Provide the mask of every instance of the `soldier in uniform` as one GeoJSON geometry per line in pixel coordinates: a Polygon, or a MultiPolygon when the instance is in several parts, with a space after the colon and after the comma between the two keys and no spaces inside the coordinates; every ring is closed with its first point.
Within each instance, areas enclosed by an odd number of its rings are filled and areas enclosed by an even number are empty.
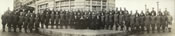
{"type": "Polygon", "coordinates": [[[34,25],[35,29],[35,31],[38,32],[39,30],[39,23],[40,25],[39,19],[39,15],[41,14],[37,13],[34,18],[35,21],[34,22],[35,27],[34,25]]]}
{"type": "Polygon", "coordinates": [[[68,17],[69,15],[69,24],[70,28],[73,28],[74,20],[74,14],[72,10],[71,13],[70,11],[68,17]]]}
{"type": "Polygon", "coordinates": [[[60,23],[60,11],[56,11],[55,17],[56,21],[56,27],[58,30],[58,27],[60,23]]]}
{"type": "Polygon", "coordinates": [[[46,14],[45,23],[45,27],[48,28],[49,24],[50,20],[49,22],[50,17],[49,13],[50,15],[50,11],[51,10],[47,9],[46,14]]]}
{"type": "Polygon", "coordinates": [[[65,17],[64,19],[64,11],[61,11],[60,16],[60,28],[63,29],[64,21],[65,17]]]}
{"type": "Polygon", "coordinates": [[[109,20],[109,29],[112,30],[113,29],[114,21],[114,12],[113,14],[114,10],[113,10],[109,12],[109,18],[108,16],[109,20]]]}
{"type": "Polygon", "coordinates": [[[114,15],[114,18],[115,30],[118,30],[119,24],[119,12],[117,8],[116,11],[114,15]]]}
{"type": "Polygon", "coordinates": [[[109,21],[108,16],[109,18],[109,12],[107,10],[105,13],[105,29],[108,29],[109,28],[108,24],[109,26],[109,21]]]}
{"type": "Polygon", "coordinates": [[[106,11],[102,11],[100,14],[100,29],[104,29],[105,25],[105,14],[104,16],[105,12],[106,11]]]}
{"type": "Polygon", "coordinates": [[[150,30],[150,20],[151,22],[150,15],[148,10],[147,8],[145,19],[144,23],[146,27],[148,34],[150,30]]]}
{"type": "Polygon", "coordinates": [[[155,24],[156,22],[158,32],[160,32],[161,27],[160,29],[161,25],[161,16],[163,15],[161,11],[159,11],[157,17],[156,15],[156,20],[155,24]]]}
{"type": "Polygon", "coordinates": [[[122,9],[120,9],[119,20],[119,24],[121,28],[120,30],[123,30],[124,28],[124,17],[123,13],[124,13],[122,9]]]}
{"type": "Polygon", "coordinates": [[[139,31],[140,30],[139,25],[140,25],[139,22],[139,14],[137,10],[136,11],[135,15],[134,13],[135,17],[135,23],[136,24],[132,25],[136,27],[135,31],[139,31]]]}
{"type": "Polygon", "coordinates": [[[7,17],[8,13],[4,14],[3,14],[1,18],[2,20],[2,27],[3,25],[2,29],[3,27],[3,31],[5,31],[5,27],[7,23],[7,17]]]}
{"type": "Polygon", "coordinates": [[[74,11],[73,16],[72,20],[73,18],[73,22],[72,27],[75,28],[76,28],[77,20],[77,13],[78,12],[74,11]]]}
{"type": "Polygon", "coordinates": [[[81,17],[81,12],[82,11],[78,10],[77,14],[77,18],[76,21],[77,19],[76,28],[79,29],[80,29],[81,23],[80,21],[81,17]]]}
{"type": "Polygon", "coordinates": [[[45,22],[46,18],[45,20],[47,11],[46,8],[41,15],[40,13],[41,17],[40,19],[41,23],[41,28],[44,28],[45,22]]]}
{"type": "Polygon", "coordinates": [[[12,16],[12,18],[15,18],[11,21],[13,21],[12,27],[13,25],[14,32],[16,32],[17,24],[18,26],[17,20],[18,22],[18,17],[17,12],[19,11],[15,11],[12,16]]]}
{"type": "Polygon", "coordinates": [[[25,18],[23,27],[25,32],[27,32],[28,27],[29,23],[28,23],[30,19],[29,20],[30,15],[29,12],[31,11],[27,11],[26,15],[24,15],[24,20],[25,18]]]}
{"type": "Polygon", "coordinates": [[[10,20],[14,19],[12,17],[12,13],[8,13],[7,18],[7,24],[8,30],[10,33],[12,26],[11,28],[12,25],[12,21],[10,20]]]}
{"type": "Polygon", "coordinates": [[[167,8],[165,8],[164,14],[166,17],[166,21],[167,19],[166,23],[166,27],[167,27],[169,32],[171,32],[171,28],[168,26],[172,25],[173,18],[169,13],[167,10],[167,8]]]}
{"type": "Polygon", "coordinates": [[[161,24],[163,32],[165,32],[167,24],[167,18],[164,12],[164,15],[161,16],[161,24]]]}
{"type": "Polygon", "coordinates": [[[65,20],[64,24],[66,30],[69,26],[69,11],[65,11],[65,15],[64,16],[65,19],[64,22],[65,20]]]}
{"type": "Polygon", "coordinates": [[[88,16],[87,25],[88,23],[87,28],[88,28],[92,27],[90,26],[92,21],[91,22],[92,18],[92,12],[90,11],[88,11],[88,16]]]}
{"type": "Polygon", "coordinates": [[[132,15],[132,11],[130,11],[131,13],[130,14],[130,18],[129,16],[130,20],[131,30],[132,31],[136,30],[133,28],[135,28],[134,23],[135,25],[135,18],[133,14],[132,15]]]}
{"type": "Polygon", "coordinates": [[[141,27],[141,31],[144,31],[145,30],[144,26],[145,28],[144,20],[145,22],[145,14],[142,12],[144,11],[142,11],[139,17],[140,23],[139,23],[141,27]]]}
{"type": "Polygon", "coordinates": [[[21,31],[24,20],[24,16],[23,12],[25,11],[21,12],[20,11],[19,19],[18,24],[19,22],[18,26],[20,33],[21,31]]]}
{"type": "Polygon", "coordinates": [[[153,7],[151,13],[150,19],[151,17],[151,21],[150,24],[151,22],[151,26],[153,33],[155,30],[155,22],[156,18],[155,20],[156,12],[153,7]]]}
{"type": "Polygon", "coordinates": [[[53,30],[54,25],[55,15],[55,11],[53,10],[50,15],[51,16],[50,21],[51,19],[51,27],[53,30]]]}
{"type": "Polygon", "coordinates": [[[100,11],[97,11],[96,16],[96,22],[95,20],[96,24],[96,29],[100,29],[101,26],[100,21],[100,11]]]}
{"type": "Polygon", "coordinates": [[[90,29],[95,29],[95,24],[94,26],[95,22],[94,23],[95,19],[95,16],[96,18],[95,13],[96,12],[92,12],[91,17],[90,21],[91,20],[90,28],[89,26],[90,29]]]}
{"type": "Polygon", "coordinates": [[[130,15],[126,9],[124,10],[125,12],[124,17],[126,28],[126,30],[129,30],[130,24],[129,20],[130,22],[129,16],[130,18],[130,15]]]}
{"type": "MultiPolygon", "coordinates": [[[[30,15],[29,20],[30,18],[28,27],[31,33],[32,31],[33,33],[34,23],[35,20],[33,19],[35,18],[35,14],[34,13],[30,13],[30,15]]],[[[32,11],[31,10],[31,12],[32,12],[32,11]]]]}

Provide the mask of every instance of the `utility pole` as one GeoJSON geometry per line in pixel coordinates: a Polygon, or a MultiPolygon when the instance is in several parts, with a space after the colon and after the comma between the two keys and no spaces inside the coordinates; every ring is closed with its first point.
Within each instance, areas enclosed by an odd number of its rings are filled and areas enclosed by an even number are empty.
{"type": "Polygon", "coordinates": [[[145,3],[145,13],[147,10],[147,5],[145,3]]]}
{"type": "Polygon", "coordinates": [[[157,13],[159,10],[159,2],[157,2],[157,13]]]}

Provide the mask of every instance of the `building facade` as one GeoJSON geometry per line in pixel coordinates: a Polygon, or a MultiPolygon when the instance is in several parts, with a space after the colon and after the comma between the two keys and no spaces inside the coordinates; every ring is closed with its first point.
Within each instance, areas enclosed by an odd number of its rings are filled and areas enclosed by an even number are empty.
{"type": "Polygon", "coordinates": [[[52,9],[56,9],[61,10],[59,9],[66,10],[101,10],[110,9],[114,9],[115,7],[115,0],[21,0],[22,4],[22,5],[26,5],[34,7],[38,10],[36,11],[40,11],[46,8],[52,9]]]}

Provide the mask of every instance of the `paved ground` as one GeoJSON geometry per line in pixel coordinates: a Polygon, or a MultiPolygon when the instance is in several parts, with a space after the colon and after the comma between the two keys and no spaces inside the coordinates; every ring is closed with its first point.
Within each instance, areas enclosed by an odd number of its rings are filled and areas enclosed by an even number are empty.
{"type": "MultiPolygon", "coordinates": [[[[172,32],[164,32],[156,33],[158,32],[154,33],[147,33],[145,32],[138,33],[128,34],[125,35],[129,36],[175,36],[175,25],[172,25],[172,32]]],[[[2,26],[0,23],[0,36],[45,36],[47,35],[43,35],[35,33],[31,33],[19,32],[2,32],[2,26]]],[[[1,20],[0,22],[1,23],[1,20]]]]}

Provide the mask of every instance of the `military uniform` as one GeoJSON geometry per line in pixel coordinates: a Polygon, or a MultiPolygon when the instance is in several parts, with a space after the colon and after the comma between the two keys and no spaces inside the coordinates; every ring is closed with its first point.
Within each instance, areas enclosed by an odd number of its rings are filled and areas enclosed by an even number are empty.
{"type": "Polygon", "coordinates": [[[44,13],[40,14],[41,18],[40,17],[41,24],[41,28],[44,28],[46,17],[46,12],[42,12],[44,13]]]}
{"type": "Polygon", "coordinates": [[[7,16],[7,24],[8,30],[10,33],[12,26],[12,21],[10,20],[14,19],[12,17],[12,13],[9,13],[7,16]]]}
{"type": "Polygon", "coordinates": [[[29,23],[30,18],[29,20],[30,14],[28,12],[24,17],[25,21],[24,19],[24,23],[23,27],[25,32],[27,32],[28,27],[29,23]]]}
{"type": "Polygon", "coordinates": [[[130,21],[130,15],[127,11],[127,13],[125,13],[124,17],[126,28],[126,30],[129,30],[130,26],[131,28],[130,21]]]}
{"type": "Polygon", "coordinates": [[[119,20],[119,24],[121,28],[120,30],[123,30],[124,28],[124,16],[120,11],[119,20]]]}
{"type": "Polygon", "coordinates": [[[156,15],[156,11],[152,10],[151,13],[151,17],[150,15],[151,20],[150,24],[151,22],[151,26],[153,33],[155,30],[155,25],[156,27],[155,22],[156,18],[155,20],[156,15]]]}
{"type": "Polygon", "coordinates": [[[56,14],[55,18],[56,20],[56,27],[57,29],[60,24],[60,11],[57,11],[56,14]]]}
{"type": "Polygon", "coordinates": [[[3,31],[5,31],[5,27],[7,23],[7,17],[4,13],[4,16],[3,14],[1,18],[2,20],[2,27],[3,25],[2,29],[3,27],[3,31]]]}
{"type": "Polygon", "coordinates": [[[35,16],[34,18],[35,14],[34,13],[30,13],[30,15],[29,20],[30,18],[28,27],[31,33],[32,31],[33,33],[34,23],[35,19],[34,21],[35,16]]]}
{"type": "Polygon", "coordinates": [[[35,20],[34,23],[35,31],[38,32],[39,30],[39,23],[40,25],[39,19],[39,15],[38,13],[34,19],[35,20]]]}
{"type": "Polygon", "coordinates": [[[53,30],[54,26],[55,21],[54,23],[55,19],[55,13],[54,12],[56,11],[53,11],[51,15],[51,19],[50,17],[51,23],[51,27],[53,30]]]}
{"type": "Polygon", "coordinates": [[[114,14],[114,18],[115,30],[118,30],[119,24],[119,13],[117,13],[118,11],[114,14]]]}
{"type": "Polygon", "coordinates": [[[100,16],[100,29],[104,29],[105,27],[105,18],[104,11],[103,11],[100,16]]]}
{"type": "Polygon", "coordinates": [[[154,18],[156,18],[156,22],[154,23],[156,23],[158,32],[160,32],[161,22],[161,18],[162,14],[159,10],[159,15],[154,18]]]}
{"type": "Polygon", "coordinates": [[[18,25],[19,31],[21,31],[24,20],[24,18],[23,14],[19,16],[19,21],[18,22],[19,24],[18,25]]]}
{"type": "Polygon", "coordinates": [[[161,24],[163,32],[165,32],[165,30],[167,25],[166,21],[167,23],[167,18],[164,14],[162,17],[161,15],[161,24]]]}
{"type": "Polygon", "coordinates": [[[131,14],[130,19],[131,31],[135,30],[135,26],[134,25],[135,23],[135,19],[134,15],[131,14]]]}
{"type": "Polygon", "coordinates": [[[114,11],[110,12],[108,19],[109,19],[109,29],[112,30],[113,29],[114,21],[114,17],[113,12],[114,11]]]}
{"type": "Polygon", "coordinates": [[[148,33],[150,31],[150,27],[151,23],[150,24],[151,20],[149,15],[146,15],[145,18],[145,22],[144,23],[146,27],[148,33]]]}
{"type": "Polygon", "coordinates": [[[60,18],[60,28],[62,29],[64,24],[65,18],[64,17],[64,13],[65,12],[61,11],[60,18]]]}
{"type": "Polygon", "coordinates": [[[12,25],[15,33],[17,28],[18,22],[18,15],[17,14],[13,14],[12,17],[13,19],[14,17],[13,21],[13,25],[12,25]]]}
{"type": "Polygon", "coordinates": [[[140,21],[141,31],[144,31],[145,29],[145,25],[144,20],[145,22],[145,16],[143,12],[142,13],[140,17],[139,16],[140,21]]]}
{"type": "Polygon", "coordinates": [[[48,27],[50,23],[49,24],[50,21],[49,20],[50,18],[49,11],[47,11],[45,21],[45,27],[48,28],[48,27]]]}

